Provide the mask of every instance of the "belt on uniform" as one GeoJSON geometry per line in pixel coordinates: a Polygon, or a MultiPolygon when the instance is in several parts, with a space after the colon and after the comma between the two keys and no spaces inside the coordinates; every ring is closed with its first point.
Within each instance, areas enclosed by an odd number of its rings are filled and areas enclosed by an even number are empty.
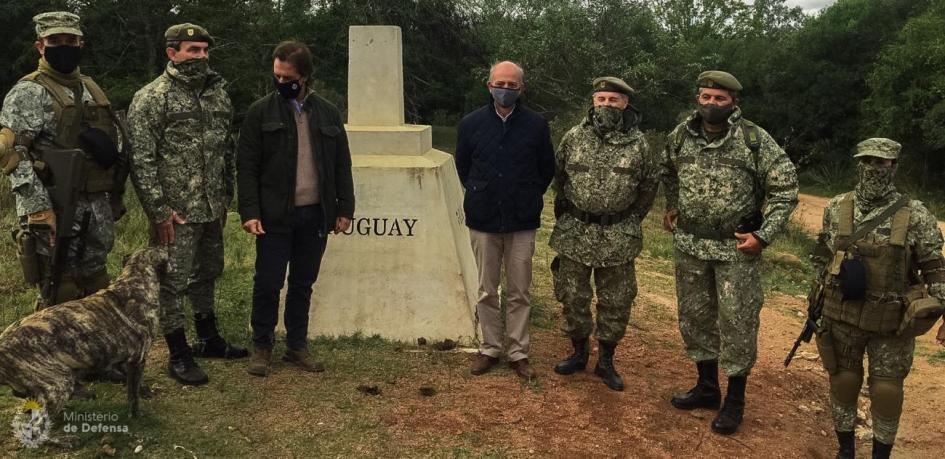
{"type": "Polygon", "coordinates": [[[564,204],[566,212],[578,220],[588,224],[597,224],[603,226],[607,226],[619,223],[627,219],[633,214],[630,209],[626,209],[620,212],[604,214],[595,214],[578,209],[574,204],[569,201],[565,201],[564,204]]]}
{"type": "Polygon", "coordinates": [[[692,224],[692,222],[680,215],[677,220],[676,227],[686,233],[691,234],[696,237],[701,239],[720,240],[725,240],[736,239],[734,235],[735,229],[733,225],[723,225],[710,228],[704,226],[692,224]]]}

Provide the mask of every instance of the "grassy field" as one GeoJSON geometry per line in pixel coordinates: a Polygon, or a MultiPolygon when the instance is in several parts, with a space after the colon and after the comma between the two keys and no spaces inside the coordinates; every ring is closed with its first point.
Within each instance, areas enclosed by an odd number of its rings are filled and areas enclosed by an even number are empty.
{"type": "MultiPolygon", "coordinates": [[[[407,414],[401,400],[417,398],[417,386],[430,383],[440,391],[449,391],[451,383],[468,380],[467,354],[438,352],[410,343],[389,342],[376,337],[356,336],[333,340],[318,338],[310,342],[313,353],[327,365],[325,374],[304,375],[279,362],[270,377],[261,380],[245,373],[245,362],[200,361],[212,379],[208,385],[196,388],[178,385],[163,374],[167,351],[160,341],[154,346],[144,380],[156,395],[142,404],[143,417],[128,419],[123,386],[103,383],[90,385],[99,397],[93,401],[72,403],[67,409],[76,413],[115,413],[128,428],[129,434],[78,433],[82,445],[70,452],[47,446],[32,450],[22,448],[6,429],[21,401],[0,387],[0,454],[27,457],[98,457],[112,451],[102,445],[103,440],[113,446],[120,457],[135,457],[134,448],[140,445],[146,457],[334,457],[514,457],[522,453],[477,434],[452,434],[415,436],[397,429],[397,419],[407,414]],[[377,386],[384,396],[371,397],[357,390],[362,386],[377,386]]],[[[237,214],[231,214],[226,230],[226,269],[218,284],[216,305],[225,337],[248,346],[254,252],[253,240],[239,229],[237,214]]],[[[803,295],[810,272],[808,257],[814,243],[805,234],[793,228],[766,251],[763,273],[766,290],[803,295]]],[[[546,245],[554,221],[547,205],[535,255],[532,325],[535,330],[553,331],[559,322],[560,307],[553,296],[548,266],[554,255],[546,245]]],[[[672,294],[672,239],[659,228],[660,201],[645,223],[645,247],[639,262],[640,280],[672,294]]],[[[22,286],[12,243],[7,239],[0,246],[0,256],[10,261],[0,265],[0,319],[3,326],[30,312],[35,290],[22,286]]],[[[146,221],[133,192],[125,196],[130,212],[119,224],[117,245],[110,257],[110,273],[117,273],[120,258],[146,244],[146,221]]],[[[633,314],[671,327],[675,316],[645,303],[633,314]]],[[[0,187],[4,229],[14,225],[6,180],[0,187]]],[[[437,147],[450,151],[456,138],[453,129],[434,129],[437,147]]],[[[542,382],[520,387],[524,394],[542,392],[542,382]]],[[[665,341],[666,346],[679,347],[675,341],[665,341]]],[[[281,343],[274,354],[282,355],[281,343]]]]}

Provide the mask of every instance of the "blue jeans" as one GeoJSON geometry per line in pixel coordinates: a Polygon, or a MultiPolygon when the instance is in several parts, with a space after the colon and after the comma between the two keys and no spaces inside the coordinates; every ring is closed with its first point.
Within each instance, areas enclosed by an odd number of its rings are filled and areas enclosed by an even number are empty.
{"type": "Polygon", "coordinates": [[[278,320],[279,294],[284,284],[287,265],[289,270],[284,316],[284,323],[287,333],[286,341],[289,348],[300,349],[305,347],[308,327],[310,302],[313,284],[316,280],[327,240],[327,235],[324,229],[324,214],[319,204],[297,207],[293,211],[290,233],[267,233],[256,237],[256,254],[251,321],[254,346],[259,349],[271,349],[274,341],[274,330],[278,320]]]}

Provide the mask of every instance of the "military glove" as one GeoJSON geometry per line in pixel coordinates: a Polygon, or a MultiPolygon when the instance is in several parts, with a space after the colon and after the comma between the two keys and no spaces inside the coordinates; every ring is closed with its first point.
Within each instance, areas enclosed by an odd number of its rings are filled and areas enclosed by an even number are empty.
{"type": "Polygon", "coordinates": [[[48,232],[49,247],[53,247],[55,244],[56,230],[56,217],[54,211],[51,209],[44,210],[28,214],[27,219],[27,223],[30,228],[38,231],[39,232],[48,232]]]}

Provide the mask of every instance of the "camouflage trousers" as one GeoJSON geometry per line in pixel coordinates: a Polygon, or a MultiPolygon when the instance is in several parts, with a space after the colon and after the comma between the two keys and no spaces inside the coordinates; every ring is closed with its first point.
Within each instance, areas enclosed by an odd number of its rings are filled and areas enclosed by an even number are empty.
{"type": "MultiPolygon", "coordinates": [[[[35,249],[39,259],[40,275],[39,285],[40,289],[36,305],[37,309],[84,297],[106,287],[109,282],[106,265],[108,255],[113,247],[115,235],[115,226],[108,196],[105,192],[88,194],[81,193],[76,196],[76,209],[70,237],[62,242],[67,244],[64,253],[65,259],[61,261],[61,271],[58,287],[50,298],[43,297],[42,291],[52,274],[51,262],[54,251],[49,242],[48,232],[36,232],[30,235],[35,243],[35,249]]],[[[26,219],[22,218],[20,226],[21,231],[27,231],[26,219]]]]}
{"type": "Polygon", "coordinates": [[[757,353],[757,337],[763,300],[759,266],[760,259],[733,262],[698,259],[677,249],[675,253],[675,271],[679,324],[687,355],[694,361],[718,360],[720,366],[728,376],[743,376],[748,374],[756,361],[757,353]]]}
{"type": "MultiPolygon", "coordinates": [[[[213,313],[215,281],[223,272],[224,261],[222,227],[220,220],[207,223],[190,223],[174,226],[174,243],[168,247],[169,262],[168,273],[161,282],[160,291],[161,314],[160,321],[163,334],[168,334],[186,325],[186,318],[183,305],[183,297],[186,296],[192,306],[194,314],[213,313]]],[[[152,227],[151,246],[156,245],[156,235],[152,227]]]]}
{"type": "Polygon", "coordinates": [[[854,431],[857,414],[857,402],[864,376],[863,354],[868,355],[869,369],[868,382],[871,402],[870,409],[873,421],[873,436],[884,444],[893,444],[897,434],[903,399],[903,383],[912,366],[916,339],[865,331],[855,326],[824,317],[817,333],[817,345],[822,361],[830,379],[830,398],[835,430],[845,432],[854,431]]]}
{"type": "Polygon", "coordinates": [[[572,339],[588,338],[595,329],[590,307],[594,293],[590,280],[593,273],[598,301],[596,307],[596,328],[595,337],[600,341],[617,343],[625,335],[630,316],[631,307],[637,293],[634,261],[610,267],[592,267],[563,256],[558,256],[552,264],[555,296],[562,303],[564,319],[563,332],[572,339]]]}

